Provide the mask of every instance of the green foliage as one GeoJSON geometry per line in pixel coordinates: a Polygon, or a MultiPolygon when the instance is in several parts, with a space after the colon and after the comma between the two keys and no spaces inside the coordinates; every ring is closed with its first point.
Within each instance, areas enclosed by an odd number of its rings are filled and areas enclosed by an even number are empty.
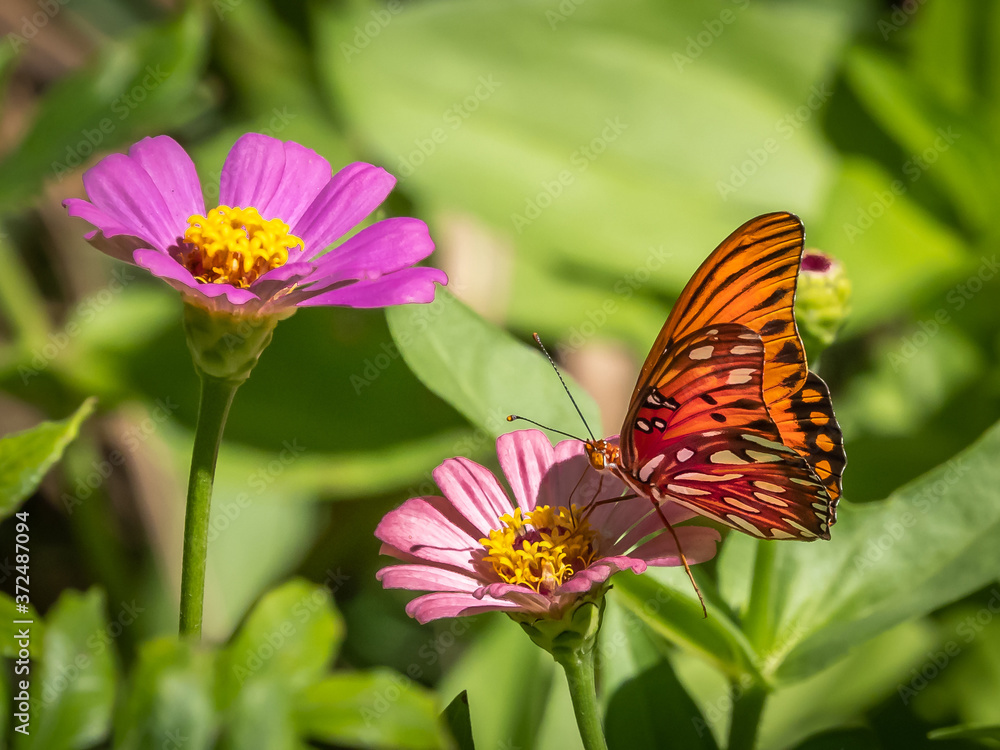
{"type": "Polygon", "coordinates": [[[82,404],[73,415],[64,420],[44,423],[25,431],[0,439],[0,519],[11,516],[31,494],[35,492],[47,472],[61,457],[66,447],[77,435],[81,424],[94,411],[95,401],[90,399],[82,404]]]}

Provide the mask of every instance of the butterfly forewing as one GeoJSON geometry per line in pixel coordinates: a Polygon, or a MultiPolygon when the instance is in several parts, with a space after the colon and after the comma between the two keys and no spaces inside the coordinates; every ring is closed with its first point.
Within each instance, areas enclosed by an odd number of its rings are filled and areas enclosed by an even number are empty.
{"type": "Polygon", "coordinates": [[[804,231],[800,220],[792,214],[780,212],[764,215],[748,221],[723,241],[703,263],[685,287],[674,306],[642,368],[633,399],[643,387],[663,380],[663,354],[685,336],[718,323],[738,323],[746,326],[761,336],[769,366],[763,377],[764,401],[769,404],[775,403],[801,388],[806,377],[805,354],[794,322],[794,296],[797,276],[804,245],[804,231]]]}
{"type": "Polygon", "coordinates": [[[655,500],[672,500],[733,528],[765,538],[780,539],[828,538],[834,503],[808,462],[795,449],[782,443],[781,435],[764,402],[765,344],[759,335],[744,325],[720,324],[691,333],[676,342],[658,364],[663,378],[640,391],[624,427],[622,438],[622,463],[630,469],[633,484],[647,488],[655,500]]]}

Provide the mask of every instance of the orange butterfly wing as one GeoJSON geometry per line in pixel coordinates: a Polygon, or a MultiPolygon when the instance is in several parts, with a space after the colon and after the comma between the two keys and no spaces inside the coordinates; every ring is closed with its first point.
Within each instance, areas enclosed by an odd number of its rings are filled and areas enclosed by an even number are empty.
{"type": "MultiPolygon", "coordinates": [[[[804,245],[804,230],[799,218],[783,211],[751,219],[725,239],[700,266],[679,297],[658,336],[640,372],[622,432],[621,462],[636,475],[639,452],[635,443],[643,439],[636,427],[641,409],[653,391],[665,393],[672,389],[670,381],[676,374],[675,349],[685,338],[719,325],[740,324],[759,336],[764,355],[759,387],[765,410],[755,421],[759,438],[774,432],[782,444],[801,457],[823,485],[817,489],[828,506],[829,524],[835,521],[835,505],[841,494],[841,476],[846,462],[840,430],[833,413],[827,387],[819,377],[807,370],[805,353],[794,319],[795,288],[804,245]]],[[[724,369],[724,361],[715,366],[724,369]]]]}

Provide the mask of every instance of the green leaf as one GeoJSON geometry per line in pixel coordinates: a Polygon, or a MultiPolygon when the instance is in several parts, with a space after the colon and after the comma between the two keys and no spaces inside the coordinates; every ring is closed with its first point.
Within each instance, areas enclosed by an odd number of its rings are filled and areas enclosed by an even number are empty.
{"type": "Polygon", "coordinates": [[[702,715],[677,678],[668,661],[662,659],[621,685],[610,699],[605,720],[605,733],[610,748],[633,748],[637,750],[663,748],[667,737],[671,746],[709,750],[716,750],[718,746],[702,715]]]}
{"type": "Polygon", "coordinates": [[[297,724],[306,736],[323,742],[354,747],[395,748],[402,750],[420,750],[447,747],[447,741],[438,717],[439,710],[432,695],[403,676],[388,670],[375,670],[363,673],[340,673],[332,675],[304,690],[296,701],[297,724]]]}
{"type": "Polygon", "coordinates": [[[1000,743],[1000,725],[962,725],[958,726],[939,729],[929,732],[928,738],[934,740],[953,740],[957,739],[984,740],[1000,743]]]}
{"type": "Polygon", "coordinates": [[[0,165],[5,180],[0,185],[0,202],[20,202],[35,194],[46,178],[60,179],[81,165],[97,152],[116,148],[140,134],[164,130],[184,122],[202,109],[201,96],[196,85],[204,64],[208,36],[205,32],[203,13],[193,10],[166,24],[149,27],[132,40],[104,44],[99,59],[86,69],[61,79],[46,93],[32,126],[23,140],[0,165]]]}
{"type": "Polygon", "coordinates": [[[312,684],[325,673],[343,638],[344,627],[342,618],[332,605],[330,593],[326,588],[301,580],[293,580],[266,594],[254,608],[220,659],[219,685],[223,704],[228,704],[247,683],[261,679],[272,679],[286,686],[287,690],[294,692],[312,684]]]}
{"type": "Polygon", "coordinates": [[[199,644],[168,637],[146,642],[140,649],[137,663],[129,682],[129,686],[115,719],[115,750],[142,750],[155,747],[174,747],[195,750],[205,750],[211,746],[217,720],[213,700],[213,654],[199,644]]]}
{"type": "MultiPolygon", "coordinates": [[[[387,309],[390,330],[407,364],[428,388],[448,402],[473,423],[494,436],[524,426],[504,419],[510,413],[520,414],[554,428],[576,433],[582,432],[580,419],[551,367],[540,351],[518,341],[501,329],[483,319],[446,290],[439,290],[434,302],[427,305],[403,305],[387,309]]],[[[566,381],[594,433],[601,435],[599,414],[593,400],[571,381],[566,381]]]]}
{"type": "Polygon", "coordinates": [[[457,745],[458,750],[475,750],[472,729],[469,703],[467,691],[463,690],[451,701],[442,714],[443,719],[457,745]]]}
{"type": "Polygon", "coordinates": [[[615,595],[618,602],[650,627],[652,631],[687,650],[698,654],[732,678],[758,674],[755,659],[748,641],[723,610],[707,598],[708,618],[704,618],[701,606],[696,598],[655,579],[668,574],[658,571],[648,571],[643,576],[620,575],[615,578],[615,595]]]}
{"type": "Polygon", "coordinates": [[[32,711],[30,734],[16,734],[14,745],[15,750],[71,750],[88,747],[103,740],[109,734],[114,700],[116,677],[112,654],[108,644],[108,625],[104,612],[104,596],[94,589],[85,594],[70,590],[63,593],[48,614],[40,664],[34,662],[31,677],[32,711]]]}
{"type": "Polygon", "coordinates": [[[247,747],[259,750],[296,750],[300,747],[292,709],[296,699],[283,680],[263,678],[246,682],[227,712],[227,729],[219,750],[242,750],[247,747]]]}
{"type": "Polygon", "coordinates": [[[1000,546],[992,543],[1000,531],[1000,424],[994,426],[969,449],[882,501],[860,505],[842,504],[831,542],[781,544],[778,548],[772,585],[776,606],[776,631],[761,657],[779,681],[793,681],[813,674],[867,640],[908,619],[924,615],[995,580],[1000,564],[1000,546]]]}
{"type": "Polygon", "coordinates": [[[879,750],[880,746],[877,736],[869,729],[858,728],[854,729],[838,729],[825,732],[811,737],[795,747],[795,750],[844,750],[844,748],[851,748],[851,750],[879,750]]]}
{"type": "Polygon", "coordinates": [[[10,516],[17,510],[21,503],[35,491],[52,465],[60,459],[65,448],[76,436],[82,423],[94,410],[95,400],[87,399],[71,417],[60,421],[44,422],[31,429],[0,439],[0,519],[10,516]]]}

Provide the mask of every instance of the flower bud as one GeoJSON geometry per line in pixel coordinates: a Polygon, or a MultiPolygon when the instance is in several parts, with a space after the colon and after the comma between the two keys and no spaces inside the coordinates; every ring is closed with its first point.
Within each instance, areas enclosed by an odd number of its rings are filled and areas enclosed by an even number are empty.
{"type": "Polygon", "coordinates": [[[549,652],[559,662],[568,657],[587,655],[593,650],[602,623],[605,604],[605,594],[610,587],[605,584],[585,595],[558,619],[549,618],[519,613],[509,615],[514,621],[518,622],[535,644],[549,652]]]}
{"type": "Polygon", "coordinates": [[[795,313],[801,336],[811,358],[815,358],[835,340],[837,332],[850,311],[851,285],[842,264],[831,256],[814,249],[807,249],[803,256],[798,280],[795,313]]]}
{"type": "Polygon", "coordinates": [[[242,316],[223,311],[213,311],[191,304],[186,304],[184,310],[184,325],[188,346],[198,372],[216,379],[240,384],[247,379],[260,356],[271,340],[275,326],[283,318],[291,314],[263,316],[255,315],[242,316]]]}

